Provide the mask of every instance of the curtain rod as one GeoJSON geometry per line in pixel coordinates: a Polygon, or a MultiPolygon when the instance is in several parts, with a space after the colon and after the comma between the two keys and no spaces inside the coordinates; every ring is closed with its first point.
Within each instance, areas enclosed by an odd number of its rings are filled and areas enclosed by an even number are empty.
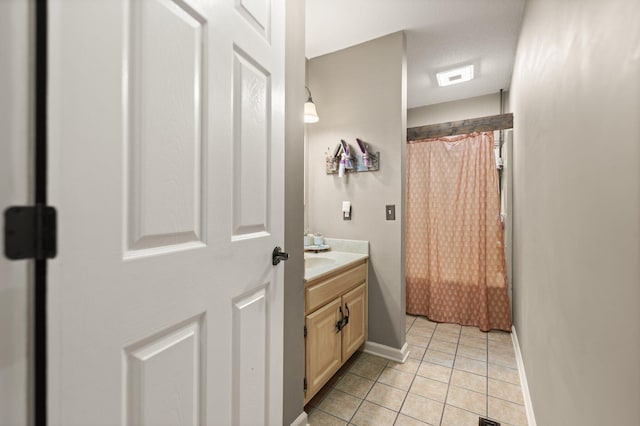
{"type": "Polygon", "coordinates": [[[502,114],[450,122],[409,128],[407,130],[407,142],[434,138],[480,132],[500,130],[513,128],[513,113],[502,114]]]}

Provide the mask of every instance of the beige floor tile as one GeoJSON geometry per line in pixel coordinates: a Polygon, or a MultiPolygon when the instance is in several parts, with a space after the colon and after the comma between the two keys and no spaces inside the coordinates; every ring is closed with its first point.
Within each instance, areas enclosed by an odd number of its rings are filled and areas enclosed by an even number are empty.
{"type": "Polygon", "coordinates": [[[426,361],[434,363],[448,367],[453,367],[454,360],[456,355],[453,353],[444,352],[431,349],[427,349],[425,353],[423,358],[423,362],[426,361]]]}
{"type": "Polygon", "coordinates": [[[520,386],[516,385],[506,382],[490,378],[489,377],[488,388],[488,395],[505,400],[522,405],[524,404],[523,394],[520,386]]]}
{"type": "Polygon", "coordinates": [[[423,330],[419,328],[411,328],[407,333],[407,337],[410,337],[414,339],[420,339],[420,341],[425,342],[428,344],[433,334],[431,331],[427,330],[423,330]]]}
{"type": "Polygon", "coordinates": [[[517,368],[517,362],[514,354],[510,354],[507,352],[503,352],[489,351],[488,360],[489,363],[502,365],[508,367],[513,368],[517,368]]]}
{"type": "Polygon", "coordinates": [[[437,330],[440,330],[458,334],[460,333],[461,327],[459,324],[449,323],[438,323],[436,327],[437,330]]]}
{"type": "Polygon", "coordinates": [[[356,411],[362,400],[346,393],[334,389],[329,393],[319,405],[318,408],[327,413],[344,420],[349,421],[356,411]]]}
{"type": "Polygon", "coordinates": [[[366,359],[362,358],[357,360],[351,367],[348,372],[373,380],[377,379],[378,375],[382,372],[385,366],[379,363],[370,361],[366,359]]]}
{"type": "Polygon", "coordinates": [[[409,392],[415,394],[441,402],[445,402],[447,394],[448,384],[420,376],[415,376],[409,392]]]}
{"type": "Polygon", "coordinates": [[[361,426],[392,426],[394,423],[397,416],[397,412],[388,409],[372,403],[364,401],[361,405],[352,419],[350,424],[361,426]]]}
{"type": "Polygon", "coordinates": [[[306,405],[305,408],[310,408],[308,409],[317,408],[324,399],[330,392],[333,388],[329,383],[324,385],[306,405]]]}
{"type": "Polygon", "coordinates": [[[411,325],[409,324],[405,324],[405,333],[409,331],[411,327],[411,325]]]}
{"type": "Polygon", "coordinates": [[[388,360],[375,355],[363,352],[359,352],[359,359],[386,366],[388,362],[388,360]]]}
{"type": "Polygon", "coordinates": [[[507,342],[512,342],[511,333],[506,332],[497,330],[491,330],[487,335],[488,341],[507,342]]]}
{"type": "Polygon", "coordinates": [[[396,421],[394,425],[397,426],[429,426],[428,424],[413,418],[400,413],[398,416],[396,421]]]}
{"type": "Polygon", "coordinates": [[[435,327],[427,324],[423,324],[419,323],[415,322],[417,323],[414,323],[410,330],[411,331],[415,331],[420,333],[423,335],[429,335],[429,336],[433,335],[434,331],[435,331],[435,327]]]}
{"type": "Polygon", "coordinates": [[[455,354],[457,347],[457,343],[450,342],[439,340],[433,338],[429,344],[428,349],[455,354]]]}
{"type": "Polygon", "coordinates": [[[487,363],[485,362],[472,359],[461,356],[456,356],[454,364],[454,369],[464,370],[472,373],[484,376],[488,375],[487,374],[487,363]]]}
{"type": "Polygon", "coordinates": [[[459,334],[441,330],[438,329],[434,332],[432,337],[435,339],[453,343],[458,343],[459,338],[459,334]]]}
{"type": "Polygon", "coordinates": [[[366,398],[369,401],[398,412],[406,396],[407,392],[378,382],[372,388],[366,398]]]}
{"type": "Polygon", "coordinates": [[[519,373],[517,369],[506,367],[501,365],[493,364],[488,364],[488,377],[500,380],[514,384],[520,385],[519,373]]]}
{"type": "Polygon", "coordinates": [[[414,345],[408,344],[409,356],[409,358],[414,359],[422,360],[423,357],[425,353],[426,349],[425,347],[421,347],[414,345]]]}
{"type": "Polygon", "coordinates": [[[428,327],[422,327],[414,325],[414,326],[410,328],[407,334],[412,334],[415,336],[419,336],[425,339],[431,339],[434,330],[428,327]]]}
{"type": "Polygon", "coordinates": [[[317,409],[312,409],[308,416],[308,424],[311,426],[345,426],[348,424],[343,420],[338,418],[317,409]]]}
{"type": "Polygon", "coordinates": [[[410,387],[414,377],[414,375],[409,373],[404,372],[387,367],[384,370],[378,379],[378,382],[406,391],[408,391],[410,387]]]}
{"type": "Polygon", "coordinates": [[[515,353],[513,344],[511,340],[503,342],[501,341],[488,341],[488,346],[489,352],[503,352],[514,355],[515,353]]]}
{"type": "Polygon", "coordinates": [[[434,330],[438,323],[431,321],[425,317],[419,316],[416,318],[415,324],[420,324],[432,326],[434,330]]]}
{"type": "Polygon", "coordinates": [[[503,423],[507,423],[514,426],[527,426],[527,421],[524,406],[499,399],[493,397],[489,397],[488,404],[488,414],[490,418],[495,419],[503,423]]]}
{"type": "Polygon", "coordinates": [[[450,378],[452,370],[451,368],[436,364],[428,362],[422,362],[419,367],[417,371],[418,375],[445,383],[449,383],[450,378]]]}
{"type": "Polygon", "coordinates": [[[411,330],[415,330],[420,332],[424,334],[424,333],[431,334],[437,329],[434,325],[428,323],[422,322],[416,320],[411,327],[411,330]]]}
{"type": "Polygon", "coordinates": [[[415,394],[409,393],[402,406],[401,413],[413,418],[417,419],[432,425],[439,425],[441,418],[444,404],[415,394]]]}
{"type": "Polygon", "coordinates": [[[450,405],[445,405],[441,426],[477,426],[479,421],[479,415],[450,405]]]}
{"type": "Polygon", "coordinates": [[[409,358],[403,363],[398,363],[393,361],[389,361],[387,365],[388,367],[407,372],[413,374],[415,374],[418,369],[420,365],[420,361],[415,359],[409,358]]]}
{"type": "Polygon", "coordinates": [[[429,343],[430,339],[429,337],[414,335],[407,334],[406,337],[406,342],[413,345],[423,347],[427,347],[429,343]]]}
{"type": "Polygon", "coordinates": [[[470,390],[481,393],[486,393],[487,387],[487,378],[483,376],[477,375],[466,371],[454,369],[452,375],[450,383],[452,385],[470,390]]]}
{"type": "Polygon", "coordinates": [[[435,331],[435,328],[431,326],[425,325],[414,324],[414,325],[410,331],[413,330],[422,333],[423,335],[427,335],[432,336],[435,331]]]}
{"type": "Polygon", "coordinates": [[[436,328],[437,324],[432,322],[426,321],[420,318],[417,318],[414,322],[412,326],[417,328],[430,330],[433,332],[436,328]]]}
{"type": "Polygon", "coordinates": [[[484,338],[486,340],[489,333],[481,331],[478,327],[474,326],[462,326],[461,329],[461,335],[471,336],[480,338],[484,338]]]}
{"type": "Polygon", "coordinates": [[[487,361],[487,348],[480,348],[459,344],[457,350],[456,355],[462,356],[473,359],[479,360],[485,362],[487,361]]]}
{"type": "Polygon", "coordinates": [[[476,392],[466,389],[460,388],[456,386],[450,386],[446,400],[446,404],[450,405],[469,411],[476,413],[479,415],[486,415],[487,399],[486,394],[476,392]]]}
{"type": "Polygon", "coordinates": [[[462,334],[460,337],[459,342],[460,345],[470,346],[475,348],[487,350],[487,341],[486,337],[480,338],[482,337],[476,337],[462,334]]]}
{"type": "Polygon", "coordinates": [[[373,385],[374,381],[359,376],[354,374],[348,373],[343,376],[340,381],[336,384],[335,388],[351,395],[355,396],[359,398],[364,398],[367,394],[373,385]]]}

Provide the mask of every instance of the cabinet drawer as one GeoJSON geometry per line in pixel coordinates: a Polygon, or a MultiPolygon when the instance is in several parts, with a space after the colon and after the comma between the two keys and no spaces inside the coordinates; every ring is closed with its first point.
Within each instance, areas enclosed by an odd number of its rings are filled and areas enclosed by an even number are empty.
{"type": "Polygon", "coordinates": [[[309,313],[326,303],[357,285],[365,282],[367,273],[367,264],[366,262],[325,280],[321,281],[317,284],[311,284],[305,291],[305,313],[309,313]]]}

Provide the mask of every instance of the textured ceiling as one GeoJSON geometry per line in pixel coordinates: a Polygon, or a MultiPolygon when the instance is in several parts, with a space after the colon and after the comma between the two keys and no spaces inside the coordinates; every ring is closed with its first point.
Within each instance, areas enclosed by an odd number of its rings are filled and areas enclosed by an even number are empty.
{"type": "Polygon", "coordinates": [[[306,56],[310,59],[404,29],[407,37],[407,101],[410,108],[494,93],[509,86],[516,45],[525,0],[306,0],[306,56]],[[435,74],[440,71],[468,64],[474,64],[476,77],[472,81],[446,87],[438,87],[435,74]]]}

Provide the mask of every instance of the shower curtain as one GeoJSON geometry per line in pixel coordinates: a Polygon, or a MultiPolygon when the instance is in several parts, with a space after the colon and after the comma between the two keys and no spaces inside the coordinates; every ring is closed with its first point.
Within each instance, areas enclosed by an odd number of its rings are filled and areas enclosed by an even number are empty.
{"type": "Polygon", "coordinates": [[[434,321],[478,326],[483,332],[492,329],[511,331],[511,313],[507,291],[498,181],[493,148],[493,132],[486,132],[457,136],[408,142],[407,150],[406,283],[407,313],[425,316],[434,321]]]}

